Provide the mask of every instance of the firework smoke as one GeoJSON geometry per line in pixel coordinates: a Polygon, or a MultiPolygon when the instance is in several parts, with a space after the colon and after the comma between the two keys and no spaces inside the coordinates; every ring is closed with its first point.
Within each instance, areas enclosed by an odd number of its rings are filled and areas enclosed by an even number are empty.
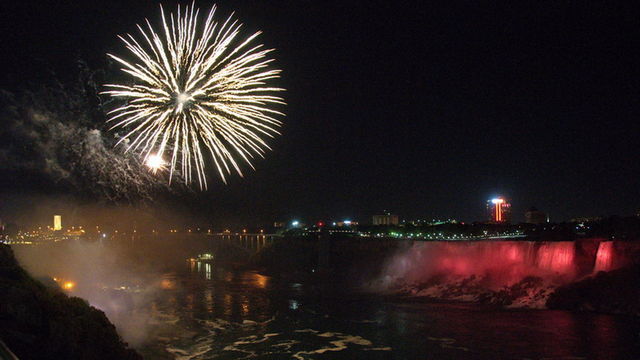
{"type": "Polygon", "coordinates": [[[41,190],[49,194],[55,189],[65,189],[84,198],[115,203],[133,203],[150,200],[158,193],[168,191],[165,179],[151,175],[135,153],[127,154],[113,146],[119,138],[112,136],[106,136],[102,129],[104,118],[97,94],[92,86],[84,87],[89,82],[83,82],[80,86],[66,87],[61,85],[45,86],[38,90],[17,95],[7,92],[0,93],[0,115],[3,125],[0,129],[0,167],[4,180],[19,185],[25,175],[36,178],[41,190]]]}
{"type": "MultiPolygon", "coordinates": [[[[269,69],[269,65],[273,60],[266,57],[273,50],[263,49],[263,44],[252,45],[259,32],[240,40],[240,24],[230,16],[223,24],[214,21],[215,5],[210,11],[204,22],[200,22],[199,11],[192,5],[166,16],[161,6],[162,30],[159,34],[147,20],[145,28],[138,26],[139,38],[128,35],[120,38],[134,57],[133,62],[110,54],[111,58],[123,65],[122,71],[130,75],[133,84],[109,84],[106,94],[125,100],[125,104],[111,112],[112,129],[126,129],[127,133],[120,139],[127,149],[142,152],[146,163],[151,158],[153,164],[168,164],[169,182],[177,171],[190,184],[195,177],[202,190],[207,187],[205,164],[211,159],[222,180],[234,170],[242,176],[239,162],[246,162],[250,167],[255,154],[262,157],[269,147],[263,139],[280,133],[275,129],[282,124],[275,116],[284,115],[271,107],[284,103],[282,98],[274,95],[284,89],[267,86],[269,81],[279,76],[280,70],[269,69]]],[[[149,166],[154,173],[159,166],[149,166]]]]}

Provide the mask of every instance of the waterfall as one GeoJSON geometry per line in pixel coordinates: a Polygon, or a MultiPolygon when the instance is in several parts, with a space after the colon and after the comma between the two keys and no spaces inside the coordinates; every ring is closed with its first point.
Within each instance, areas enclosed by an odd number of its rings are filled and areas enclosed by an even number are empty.
{"type": "Polygon", "coordinates": [[[596,255],[596,259],[594,268],[593,272],[596,273],[602,271],[609,271],[613,269],[614,245],[614,241],[604,241],[600,242],[596,255]]]}
{"type": "Polygon", "coordinates": [[[485,301],[517,306],[543,307],[548,295],[558,286],[573,282],[598,271],[610,271],[628,264],[634,253],[640,250],[640,242],[615,242],[598,239],[585,239],[577,241],[545,242],[519,241],[441,241],[409,242],[387,261],[380,277],[369,283],[374,290],[398,292],[403,294],[469,301],[485,301]]]}
{"type": "Polygon", "coordinates": [[[575,254],[575,242],[549,242],[547,243],[543,243],[538,247],[537,256],[537,268],[541,270],[551,272],[552,274],[568,278],[572,278],[575,274],[576,269],[575,254]]]}

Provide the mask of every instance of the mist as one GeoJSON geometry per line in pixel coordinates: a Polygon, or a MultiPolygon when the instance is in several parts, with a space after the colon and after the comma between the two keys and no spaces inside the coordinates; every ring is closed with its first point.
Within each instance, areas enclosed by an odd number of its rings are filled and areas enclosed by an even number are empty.
{"type": "MultiPolygon", "coordinates": [[[[65,229],[72,224],[98,224],[104,235],[24,246],[16,245],[12,247],[20,264],[34,277],[52,286],[57,286],[70,295],[85,299],[93,306],[103,311],[116,327],[123,340],[138,348],[169,328],[159,320],[171,315],[159,313],[152,304],[169,296],[175,296],[174,290],[180,290],[181,284],[175,280],[175,272],[186,268],[186,259],[204,251],[208,245],[204,235],[195,235],[188,238],[183,235],[171,235],[167,232],[152,233],[150,229],[167,228],[177,222],[186,221],[187,217],[160,207],[153,210],[130,207],[110,207],[76,204],[72,207],[67,207],[55,214],[62,214],[65,229]],[[138,228],[136,235],[130,231],[134,226],[138,228]],[[121,232],[115,233],[116,227],[121,232]]],[[[60,204],[69,205],[68,199],[49,199],[35,214],[48,214],[60,204]]]]}

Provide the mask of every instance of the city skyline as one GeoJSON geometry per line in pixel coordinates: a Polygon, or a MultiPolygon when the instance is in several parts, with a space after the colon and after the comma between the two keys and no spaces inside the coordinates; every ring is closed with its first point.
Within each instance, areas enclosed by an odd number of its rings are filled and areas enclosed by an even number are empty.
{"type": "MultiPolygon", "coordinates": [[[[385,210],[358,217],[351,214],[344,216],[334,214],[324,217],[316,217],[303,213],[298,214],[287,217],[279,217],[274,219],[244,222],[240,221],[228,222],[218,221],[214,219],[186,220],[188,218],[171,223],[165,223],[161,226],[154,225],[153,214],[142,212],[147,216],[152,216],[143,221],[149,228],[172,229],[180,228],[183,230],[200,228],[219,231],[230,228],[274,228],[326,226],[341,226],[354,224],[391,226],[408,224],[419,225],[435,225],[445,223],[454,223],[519,224],[534,224],[551,223],[555,224],[586,221],[590,219],[596,219],[620,216],[625,217],[640,216],[640,211],[633,214],[602,214],[595,216],[574,215],[570,219],[552,220],[549,214],[533,206],[528,208],[522,215],[522,219],[518,216],[512,221],[511,201],[499,196],[487,200],[484,212],[476,218],[470,220],[444,216],[407,216],[393,211],[385,210]]],[[[101,221],[86,220],[93,217],[75,219],[75,215],[66,215],[72,218],[68,226],[62,227],[62,215],[54,215],[41,213],[37,217],[30,216],[31,221],[20,224],[25,228],[31,229],[58,230],[73,228],[92,227],[97,224],[107,224],[111,228],[117,228],[118,221],[116,217],[101,221]]],[[[11,213],[5,211],[4,215],[10,219],[9,223],[15,224],[11,213]]],[[[137,227],[135,219],[130,226],[123,228],[133,229],[137,227]]],[[[6,224],[0,218],[0,225],[6,224]]],[[[104,209],[99,211],[110,212],[104,209]]]]}
{"type": "MultiPolygon", "coordinates": [[[[175,224],[187,224],[191,226],[198,224],[225,224],[221,227],[265,226],[276,221],[291,221],[299,218],[312,223],[319,221],[340,221],[348,218],[363,223],[370,223],[372,216],[389,213],[397,216],[399,221],[409,222],[419,220],[430,221],[452,219],[458,221],[470,223],[475,222],[496,221],[488,217],[489,204],[496,199],[509,199],[509,220],[513,223],[520,223],[527,222],[527,213],[533,209],[544,214],[545,222],[559,223],[566,222],[576,218],[587,218],[617,216],[637,216],[639,210],[629,212],[599,213],[594,212],[569,214],[565,218],[561,218],[535,203],[529,204],[522,203],[518,200],[493,192],[493,196],[471,203],[467,203],[468,207],[474,209],[475,213],[472,217],[467,218],[443,213],[430,209],[420,212],[410,212],[399,209],[394,209],[390,212],[382,209],[374,209],[370,212],[359,209],[349,213],[326,214],[318,215],[310,211],[303,210],[299,212],[281,210],[272,217],[259,216],[254,218],[243,216],[225,215],[217,218],[205,213],[194,214],[185,206],[174,206],[158,204],[161,208],[123,206],[120,212],[142,213],[147,219],[165,211],[186,220],[182,220],[175,224]]],[[[5,195],[0,204],[0,218],[10,223],[21,223],[28,227],[48,226],[52,213],[64,213],[66,218],[88,219],[97,216],[112,216],[113,206],[92,204],[79,202],[71,198],[52,199],[44,197],[47,201],[39,202],[40,198],[32,196],[23,197],[19,195],[15,197],[5,195]],[[92,210],[85,214],[87,208],[92,210]]],[[[87,220],[79,220],[76,224],[92,224],[87,220]]],[[[494,208],[490,213],[496,212],[494,208]]]]}

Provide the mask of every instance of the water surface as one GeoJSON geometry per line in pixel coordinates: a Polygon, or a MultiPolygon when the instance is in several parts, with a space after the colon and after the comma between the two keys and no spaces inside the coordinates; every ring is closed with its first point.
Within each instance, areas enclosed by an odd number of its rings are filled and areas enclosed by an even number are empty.
{"type": "Polygon", "coordinates": [[[237,359],[241,358],[270,359],[351,359],[355,358],[378,359],[640,359],[640,320],[629,317],[560,311],[489,308],[472,304],[438,303],[410,299],[392,298],[341,290],[315,283],[297,283],[268,277],[253,271],[230,270],[205,262],[185,262],[184,267],[164,275],[161,284],[163,289],[150,304],[150,316],[152,341],[139,350],[149,358],[206,359],[237,359]]]}

